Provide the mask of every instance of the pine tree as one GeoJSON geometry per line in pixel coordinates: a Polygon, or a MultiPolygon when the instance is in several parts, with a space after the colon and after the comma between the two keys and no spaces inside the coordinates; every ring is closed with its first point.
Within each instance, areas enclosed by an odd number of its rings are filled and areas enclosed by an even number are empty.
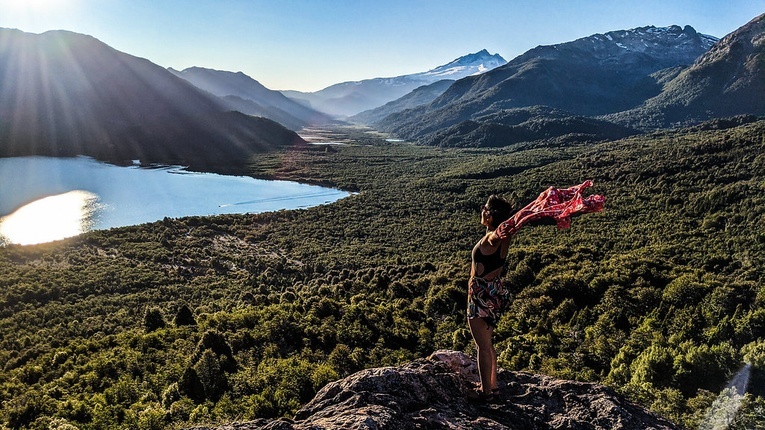
{"type": "Polygon", "coordinates": [[[174,319],[174,324],[179,327],[182,326],[191,326],[196,325],[196,321],[191,310],[185,302],[178,310],[174,319]]]}
{"type": "Polygon", "coordinates": [[[222,369],[217,355],[211,350],[207,348],[202,355],[201,359],[196,363],[194,367],[201,383],[204,388],[205,398],[209,400],[217,401],[220,397],[228,388],[228,380],[225,373],[222,369]]]}
{"type": "Polygon", "coordinates": [[[178,384],[178,389],[180,393],[188,397],[196,403],[198,404],[204,402],[205,398],[205,394],[204,387],[197,374],[196,370],[192,367],[187,367],[184,372],[178,384]]]}
{"type": "Polygon", "coordinates": [[[147,333],[165,327],[166,325],[163,315],[160,309],[156,307],[148,307],[144,315],[143,324],[144,328],[147,333]]]}

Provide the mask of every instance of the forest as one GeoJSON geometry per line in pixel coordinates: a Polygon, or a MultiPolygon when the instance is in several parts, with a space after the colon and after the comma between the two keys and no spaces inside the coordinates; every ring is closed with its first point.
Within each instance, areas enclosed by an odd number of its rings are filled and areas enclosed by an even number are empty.
{"type": "Polygon", "coordinates": [[[717,120],[691,128],[656,132],[603,142],[557,139],[522,142],[501,148],[438,148],[386,142],[380,134],[358,128],[335,130],[356,143],[331,146],[306,146],[254,156],[242,174],[328,185],[355,192],[341,201],[312,208],[256,214],[180,218],[86,234],[52,244],[0,247],[0,426],[37,429],[172,428],[291,415],[327,383],[364,368],[401,364],[443,348],[475,353],[464,312],[471,248],[486,230],[479,223],[479,208],[490,194],[504,195],[519,209],[549,186],[565,187],[593,179],[592,193],[606,195],[605,211],[574,218],[570,229],[559,230],[551,224],[523,228],[513,239],[504,277],[514,292],[510,307],[494,333],[501,368],[601,383],[682,426],[696,429],[728,380],[746,364],[752,365],[750,387],[731,429],[765,427],[765,127],[765,119],[743,121],[717,120]]]}

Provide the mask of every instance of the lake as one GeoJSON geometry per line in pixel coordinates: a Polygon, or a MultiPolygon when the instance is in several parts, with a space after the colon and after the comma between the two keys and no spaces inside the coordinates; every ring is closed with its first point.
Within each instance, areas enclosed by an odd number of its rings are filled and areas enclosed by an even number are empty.
{"type": "Polygon", "coordinates": [[[168,217],[200,216],[239,213],[255,213],[309,207],[333,202],[350,194],[340,190],[286,181],[260,180],[248,177],[189,172],[178,166],[143,168],[137,166],[123,167],[103,163],[87,157],[65,158],[37,157],[17,157],[13,158],[0,158],[0,246],[12,243],[25,245],[53,241],[77,235],[87,231],[153,222],[168,217]]]}

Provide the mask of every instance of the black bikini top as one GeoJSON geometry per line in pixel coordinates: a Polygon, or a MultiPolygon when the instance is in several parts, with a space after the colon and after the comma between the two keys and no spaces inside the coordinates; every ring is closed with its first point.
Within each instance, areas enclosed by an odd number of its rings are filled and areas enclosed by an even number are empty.
{"type": "Polygon", "coordinates": [[[481,241],[479,241],[473,249],[472,254],[473,264],[475,265],[479,263],[483,265],[483,272],[475,275],[482,276],[483,274],[490,273],[504,266],[505,261],[501,256],[502,247],[501,243],[497,246],[497,250],[493,253],[489,255],[484,255],[480,250],[481,241]]]}

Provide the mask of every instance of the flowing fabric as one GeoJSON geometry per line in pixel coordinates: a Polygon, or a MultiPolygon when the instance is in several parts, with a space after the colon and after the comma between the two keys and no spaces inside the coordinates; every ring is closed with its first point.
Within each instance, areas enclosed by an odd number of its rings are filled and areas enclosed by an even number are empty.
{"type": "Polygon", "coordinates": [[[601,195],[592,195],[585,198],[581,194],[583,190],[594,184],[590,179],[581,184],[564,189],[550,187],[540,194],[538,198],[529,204],[499,226],[494,232],[502,239],[514,235],[526,224],[544,218],[550,218],[554,219],[558,228],[563,229],[570,227],[571,217],[575,215],[603,211],[605,197],[601,195]]]}

